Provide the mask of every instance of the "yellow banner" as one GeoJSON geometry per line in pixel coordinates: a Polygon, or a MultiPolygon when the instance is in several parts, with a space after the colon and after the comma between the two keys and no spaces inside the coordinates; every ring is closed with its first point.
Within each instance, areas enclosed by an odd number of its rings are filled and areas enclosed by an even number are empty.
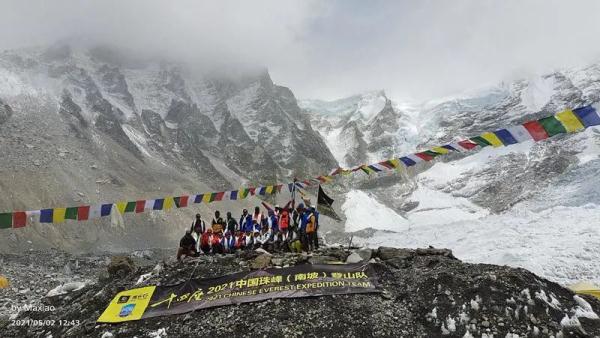
{"type": "Polygon", "coordinates": [[[153,295],[156,286],[149,286],[125,291],[118,293],[111,302],[106,309],[98,319],[97,322],[110,323],[117,323],[127,321],[139,320],[143,315],[153,295]]]}

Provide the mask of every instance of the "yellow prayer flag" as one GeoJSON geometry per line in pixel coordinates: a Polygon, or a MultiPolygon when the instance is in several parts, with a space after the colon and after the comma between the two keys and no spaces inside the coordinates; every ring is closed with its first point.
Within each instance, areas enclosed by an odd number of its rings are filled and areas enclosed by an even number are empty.
{"type": "Polygon", "coordinates": [[[449,150],[445,148],[441,147],[433,147],[432,150],[433,151],[437,153],[444,154],[450,153],[449,152],[449,150]]]}
{"type": "Polygon", "coordinates": [[[174,202],[173,197],[168,196],[170,197],[165,197],[163,206],[163,210],[169,210],[174,207],[174,202]]]}
{"type": "Polygon", "coordinates": [[[494,147],[500,147],[504,145],[500,139],[493,133],[489,132],[484,132],[486,133],[481,134],[481,137],[485,139],[487,141],[494,147]]]}
{"type": "Polygon", "coordinates": [[[64,222],[65,218],[66,208],[55,208],[53,211],[53,223],[59,223],[64,222]]]}
{"type": "Polygon", "coordinates": [[[569,133],[578,131],[579,130],[584,129],[584,127],[572,110],[569,109],[555,114],[556,119],[558,119],[569,133]]]}
{"type": "Polygon", "coordinates": [[[123,215],[125,213],[126,205],[127,207],[127,202],[117,202],[116,204],[118,212],[123,215]]]}
{"type": "Polygon", "coordinates": [[[211,197],[212,194],[210,193],[205,193],[202,200],[203,203],[210,203],[211,197]]]}

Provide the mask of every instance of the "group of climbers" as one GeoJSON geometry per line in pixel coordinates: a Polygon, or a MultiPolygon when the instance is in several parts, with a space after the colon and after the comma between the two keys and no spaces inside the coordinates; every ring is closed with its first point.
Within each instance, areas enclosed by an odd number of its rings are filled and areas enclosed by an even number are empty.
{"type": "Polygon", "coordinates": [[[255,207],[254,212],[250,213],[244,208],[239,220],[233,218],[231,212],[227,212],[225,221],[221,216],[220,211],[215,211],[214,216],[209,228],[199,213],[196,217],[190,228],[186,229],[186,233],[180,241],[180,245],[177,255],[178,261],[184,256],[196,257],[202,254],[227,254],[242,250],[252,250],[260,248],[271,252],[278,251],[287,251],[294,252],[311,251],[319,248],[318,240],[319,214],[314,206],[306,207],[301,203],[296,209],[275,207],[274,209],[268,209],[265,215],[259,206],[255,207]]]}

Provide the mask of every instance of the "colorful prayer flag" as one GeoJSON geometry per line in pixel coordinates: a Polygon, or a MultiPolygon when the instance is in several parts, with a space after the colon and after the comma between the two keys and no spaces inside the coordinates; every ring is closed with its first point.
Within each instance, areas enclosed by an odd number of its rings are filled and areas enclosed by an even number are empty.
{"type": "Polygon", "coordinates": [[[53,217],[52,223],[61,223],[65,221],[65,218],[66,208],[54,208],[53,217]]]}
{"type": "Polygon", "coordinates": [[[144,210],[153,210],[154,208],[155,200],[147,200],[145,201],[144,210]]]}
{"type": "Polygon", "coordinates": [[[443,147],[432,147],[432,149],[431,150],[437,153],[441,154],[445,154],[449,153],[449,149],[446,148],[442,146],[443,147]]]}
{"type": "Polygon", "coordinates": [[[131,202],[127,202],[126,206],[124,211],[127,212],[134,212],[136,209],[137,202],[135,201],[129,201],[131,202]]]}
{"type": "Polygon", "coordinates": [[[116,204],[116,208],[117,210],[120,214],[124,214],[125,213],[126,205],[127,207],[127,202],[117,202],[116,204]]]}
{"type": "Polygon", "coordinates": [[[225,192],[216,192],[218,193],[214,193],[214,197],[213,201],[222,201],[225,194],[225,192]]]}
{"type": "Polygon", "coordinates": [[[156,210],[162,210],[163,208],[164,203],[164,199],[156,199],[154,205],[153,209],[156,210]]]}
{"type": "Polygon", "coordinates": [[[400,157],[399,159],[408,167],[416,165],[416,162],[413,160],[407,157],[400,157]]]}
{"type": "Polygon", "coordinates": [[[594,107],[590,106],[586,106],[584,107],[578,108],[573,111],[576,116],[578,117],[585,127],[589,127],[593,126],[600,125],[600,117],[598,113],[594,107]]]}
{"type": "Polygon", "coordinates": [[[499,139],[506,145],[518,143],[517,141],[508,130],[504,129],[499,129],[494,132],[499,139]]]}
{"type": "Polygon", "coordinates": [[[146,205],[146,201],[144,200],[139,200],[135,202],[135,213],[140,213],[144,212],[146,205]]]}
{"type": "Polygon", "coordinates": [[[15,212],[13,213],[12,226],[14,228],[18,228],[25,227],[26,225],[27,220],[27,216],[26,212],[15,212]]]}
{"type": "Polygon", "coordinates": [[[548,138],[548,134],[543,127],[538,121],[530,121],[523,124],[523,125],[535,141],[537,141],[548,138]]]}
{"type": "Polygon", "coordinates": [[[70,208],[66,208],[65,215],[65,219],[76,220],[77,220],[77,214],[78,208],[76,207],[68,207],[70,208]]]}
{"type": "Polygon", "coordinates": [[[490,132],[486,132],[482,134],[481,137],[487,141],[494,147],[500,147],[504,145],[501,141],[496,135],[496,134],[490,132]]]}
{"type": "Polygon", "coordinates": [[[231,191],[230,196],[230,200],[237,200],[238,191],[237,190],[235,191],[231,191]]]}
{"type": "Polygon", "coordinates": [[[567,132],[565,128],[562,124],[557,118],[553,116],[549,116],[538,120],[538,122],[542,125],[544,129],[550,137],[554,136],[561,133],[565,133],[567,132]]]}
{"type": "Polygon", "coordinates": [[[431,156],[431,155],[424,152],[419,152],[421,153],[415,153],[414,155],[425,161],[429,161],[433,160],[434,156],[431,156]]]}
{"type": "Polygon", "coordinates": [[[11,213],[0,213],[0,229],[7,229],[12,228],[13,220],[13,214],[11,213]]]}
{"type": "Polygon", "coordinates": [[[77,220],[82,221],[87,220],[89,219],[90,207],[91,206],[79,206],[77,210],[77,220]]]}
{"type": "Polygon", "coordinates": [[[466,150],[471,150],[477,147],[477,143],[473,142],[470,140],[463,140],[456,143],[466,150]]]}
{"type": "Polygon", "coordinates": [[[482,137],[480,136],[476,136],[469,139],[481,147],[486,147],[491,145],[491,143],[482,137]]]}
{"type": "Polygon", "coordinates": [[[53,214],[54,210],[52,209],[42,209],[44,210],[40,210],[40,223],[52,223],[53,221],[53,214]]]}
{"type": "Polygon", "coordinates": [[[566,131],[570,133],[578,131],[584,129],[584,125],[580,121],[573,111],[568,109],[558,113],[554,116],[560,121],[566,130],[566,131]]]}
{"type": "Polygon", "coordinates": [[[518,143],[524,142],[530,140],[534,139],[533,138],[530,132],[522,125],[516,125],[518,126],[513,126],[506,129],[518,143]]]}
{"type": "Polygon", "coordinates": [[[173,197],[169,196],[170,197],[165,197],[163,204],[163,210],[169,210],[173,208],[174,204],[174,202],[173,197]]]}
{"type": "Polygon", "coordinates": [[[113,206],[113,204],[103,204],[101,207],[101,216],[104,217],[104,216],[108,216],[111,214],[113,206]]]}

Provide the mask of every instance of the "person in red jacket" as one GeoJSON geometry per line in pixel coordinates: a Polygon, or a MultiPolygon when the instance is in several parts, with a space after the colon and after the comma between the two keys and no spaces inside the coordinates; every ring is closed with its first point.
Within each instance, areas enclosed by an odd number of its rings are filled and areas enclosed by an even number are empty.
{"type": "Polygon", "coordinates": [[[212,230],[209,228],[201,235],[200,240],[200,247],[202,251],[206,254],[210,253],[211,249],[211,242],[212,230]]]}
{"type": "Polygon", "coordinates": [[[222,236],[221,232],[213,232],[213,235],[211,239],[212,245],[212,253],[215,254],[222,254],[223,252],[223,247],[221,243],[222,237],[222,236]]]}
{"type": "Polygon", "coordinates": [[[241,231],[237,231],[236,234],[236,250],[243,250],[245,247],[246,241],[246,237],[245,233],[241,231]]]}

